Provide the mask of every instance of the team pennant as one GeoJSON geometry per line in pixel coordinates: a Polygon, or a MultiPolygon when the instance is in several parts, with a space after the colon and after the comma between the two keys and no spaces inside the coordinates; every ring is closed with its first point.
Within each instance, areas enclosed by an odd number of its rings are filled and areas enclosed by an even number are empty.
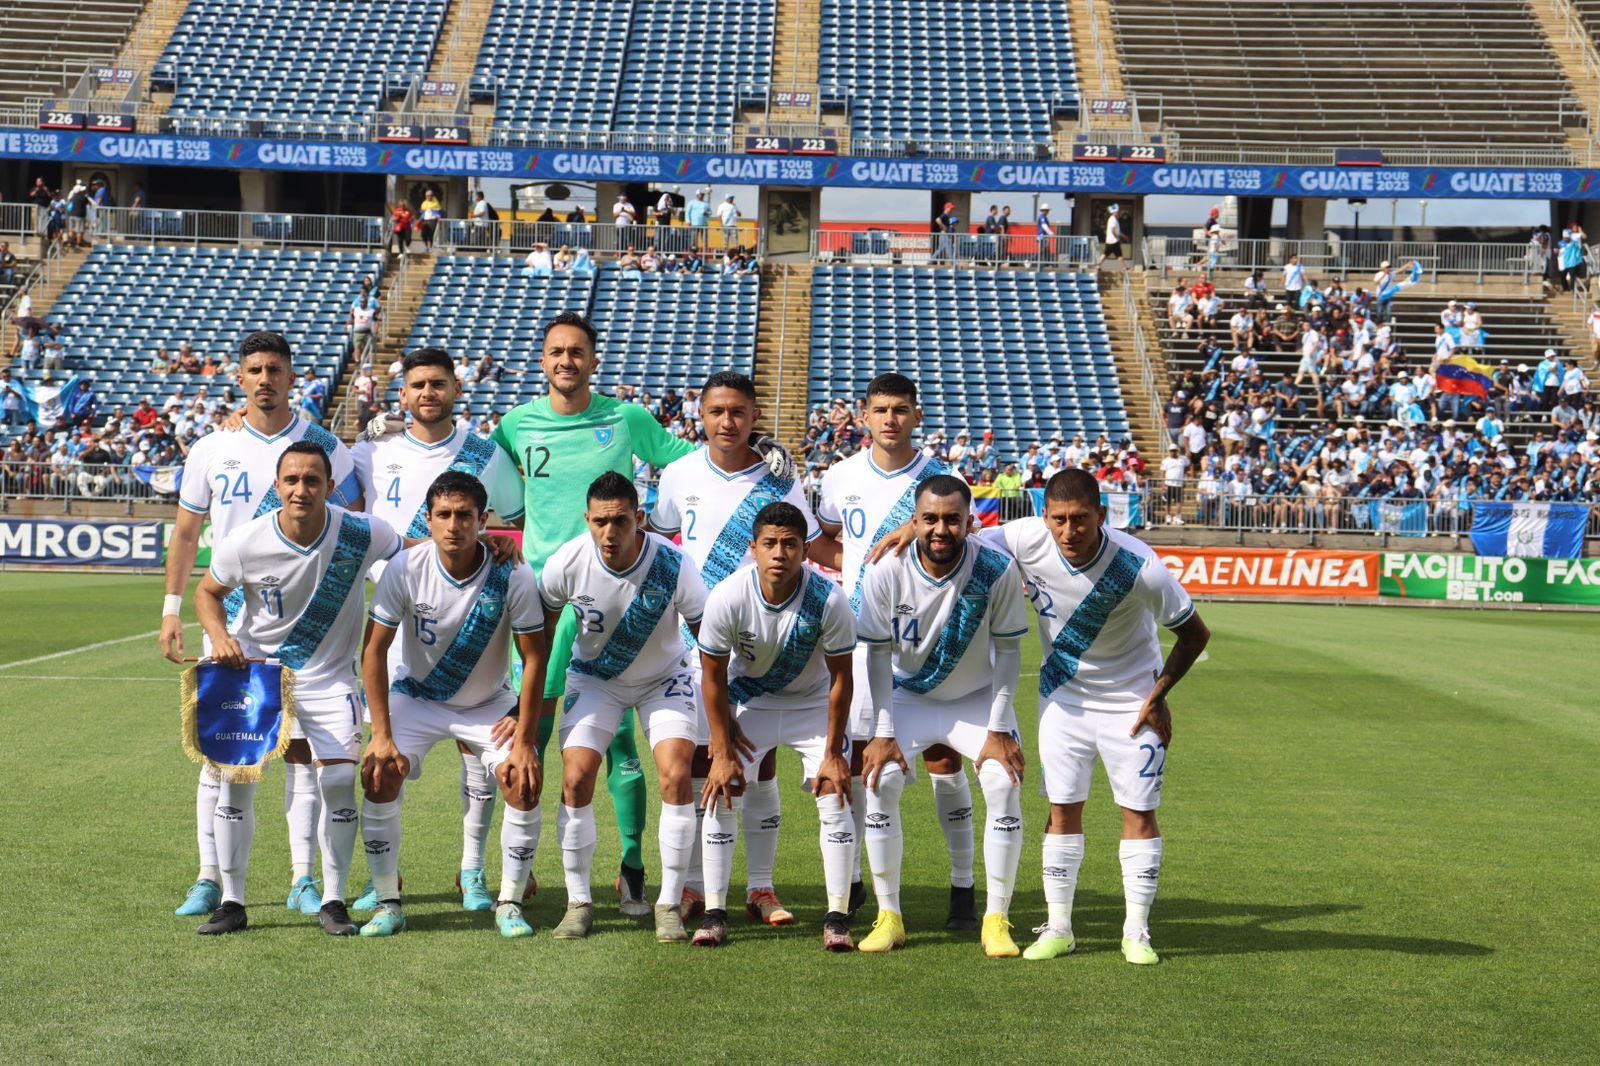
{"type": "Polygon", "coordinates": [[[294,720],[294,672],[275,660],[249,661],[244,669],[232,669],[215,662],[200,662],[181,674],[181,741],[188,757],[207,766],[217,777],[230,783],[258,783],[266,762],[287,750],[294,720]]]}

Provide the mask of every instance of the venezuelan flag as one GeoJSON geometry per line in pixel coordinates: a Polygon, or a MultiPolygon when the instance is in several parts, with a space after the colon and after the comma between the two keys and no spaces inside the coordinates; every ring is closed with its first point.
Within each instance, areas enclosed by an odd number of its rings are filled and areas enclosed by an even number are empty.
{"type": "Polygon", "coordinates": [[[1492,369],[1467,355],[1455,355],[1441,363],[1436,372],[1436,382],[1439,392],[1475,396],[1487,399],[1492,385],[1492,369]]]}
{"type": "Polygon", "coordinates": [[[1001,524],[1000,503],[1000,489],[992,486],[972,486],[973,508],[981,526],[986,527],[993,527],[1001,524]]]}

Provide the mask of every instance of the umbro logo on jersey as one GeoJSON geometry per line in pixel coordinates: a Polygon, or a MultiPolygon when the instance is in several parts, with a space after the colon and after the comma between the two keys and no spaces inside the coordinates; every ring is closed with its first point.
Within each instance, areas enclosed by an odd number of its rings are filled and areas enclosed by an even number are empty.
{"type": "Polygon", "coordinates": [[[402,472],[403,468],[401,464],[391,463],[386,467],[386,471],[391,474],[398,474],[402,472]]]}
{"type": "Polygon", "coordinates": [[[995,828],[1003,832],[1015,832],[1020,830],[1021,826],[1021,819],[1014,816],[1002,816],[994,819],[994,824],[995,828]]]}
{"type": "Polygon", "coordinates": [[[433,613],[434,606],[424,603],[418,603],[416,607],[417,612],[425,615],[433,613]]]}
{"type": "Polygon", "coordinates": [[[505,849],[508,856],[517,861],[524,861],[533,857],[536,849],[533,847],[517,845],[519,846],[509,846],[505,849]]]}
{"type": "Polygon", "coordinates": [[[844,503],[853,504],[861,502],[862,497],[852,493],[844,498],[844,503]]]}
{"type": "Polygon", "coordinates": [[[240,461],[235,459],[227,459],[222,464],[225,468],[230,469],[236,468],[241,465],[240,461]]]}
{"type": "Polygon", "coordinates": [[[580,595],[575,597],[573,602],[585,605],[589,605],[594,602],[594,598],[587,595],[580,595]]]}
{"type": "Polygon", "coordinates": [[[375,855],[386,853],[390,847],[390,842],[386,840],[366,840],[364,843],[365,851],[369,854],[375,855]]]}
{"type": "Polygon", "coordinates": [[[730,833],[718,832],[713,832],[705,836],[705,842],[709,844],[720,845],[727,845],[732,843],[734,839],[734,835],[730,833]]]}
{"type": "Polygon", "coordinates": [[[913,612],[913,606],[906,604],[897,604],[894,611],[898,614],[909,614],[913,612]]]}
{"type": "Polygon", "coordinates": [[[853,832],[841,831],[829,833],[827,836],[828,842],[839,844],[847,844],[854,842],[854,836],[853,832]]]}
{"type": "Polygon", "coordinates": [[[891,825],[892,819],[887,814],[880,812],[872,812],[867,815],[865,819],[866,827],[874,829],[886,829],[891,825]]]}
{"type": "Polygon", "coordinates": [[[275,575],[267,575],[261,579],[260,583],[263,585],[270,586],[276,585],[280,583],[280,578],[275,575]]]}
{"type": "Polygon", "coordinates": [[[684,502],[690,505],[696,505],[700,502],[700,498],[696,495],[691,495],[686,497],[684,502]]]}
{"type": "Polygon", "coordinates": [[[949,812],[946,819],[951,822],[956,822],[970,820],[973,809],[970,805],[965,807],[957,808],[949,812]]]}
{"type": "Polygon", "coordinates": [[[330,820],[335,823],[351,823],[356,821],[357,817],[357,810],[353,808],[341,808],[331,812],[330,816],[330,820]]]}

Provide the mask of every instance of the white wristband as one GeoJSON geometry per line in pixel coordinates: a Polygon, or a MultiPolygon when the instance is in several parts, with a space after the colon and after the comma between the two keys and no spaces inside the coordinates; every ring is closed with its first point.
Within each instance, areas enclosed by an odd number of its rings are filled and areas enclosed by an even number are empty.
{"type": "Polygon", "coordinates": [[[162,617],[174,616],[180,616],[183,599],[182,594],[168,594],[164,596],[162,617]]]}

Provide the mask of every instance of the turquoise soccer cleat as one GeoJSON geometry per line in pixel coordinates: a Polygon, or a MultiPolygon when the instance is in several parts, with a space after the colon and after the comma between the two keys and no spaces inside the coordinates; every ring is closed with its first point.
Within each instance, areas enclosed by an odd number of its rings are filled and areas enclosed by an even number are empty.
{"type": "Polygon", "coordinates": [[[379,903],[373,917],[360,928],[359,935],[363,937],[383,937],[395,935],[403,931],[407,925],[401,904],[394,902],[379,903]]]}
{"type": "Polygon", "coordinates": [[[506,902],[498,905],[495,912],[495,922],[501,936],[507,938],[531,937],[535,931],[523,915],[521,906],[516,903],[506,902]]]}
{"type": "Polygon", "coordinates": [[[349,909],[353,912],[375,911],[379,903],[373,882],[369,879],[366,883],[360,896],[349,905],[349,909]]]}
{"type": "Polygon", "coordinates": [[[286,902],[286,907],[291,910],[298,910],[302,915],[318,915],[322,904],[321,893],[316,880],[308,875],[296,880],[291,887],[286,902]]]}
{"type": "Polygon", "coordinates": [[[209,879],[202,879],[196,881],[187,891],[185,899],[174,912],[176,916],[190,916],[209,915],[218,909],[221,903],[220,888],[218,883],[209,879]]]}
{"type": "Polygon", "coordinates": [[[494,909],[495,900],[487,891],[484,869],[473,869],[461,869],[456,883],[462,894],[462,904],[465,911],[482,912],[494,909]]]}

